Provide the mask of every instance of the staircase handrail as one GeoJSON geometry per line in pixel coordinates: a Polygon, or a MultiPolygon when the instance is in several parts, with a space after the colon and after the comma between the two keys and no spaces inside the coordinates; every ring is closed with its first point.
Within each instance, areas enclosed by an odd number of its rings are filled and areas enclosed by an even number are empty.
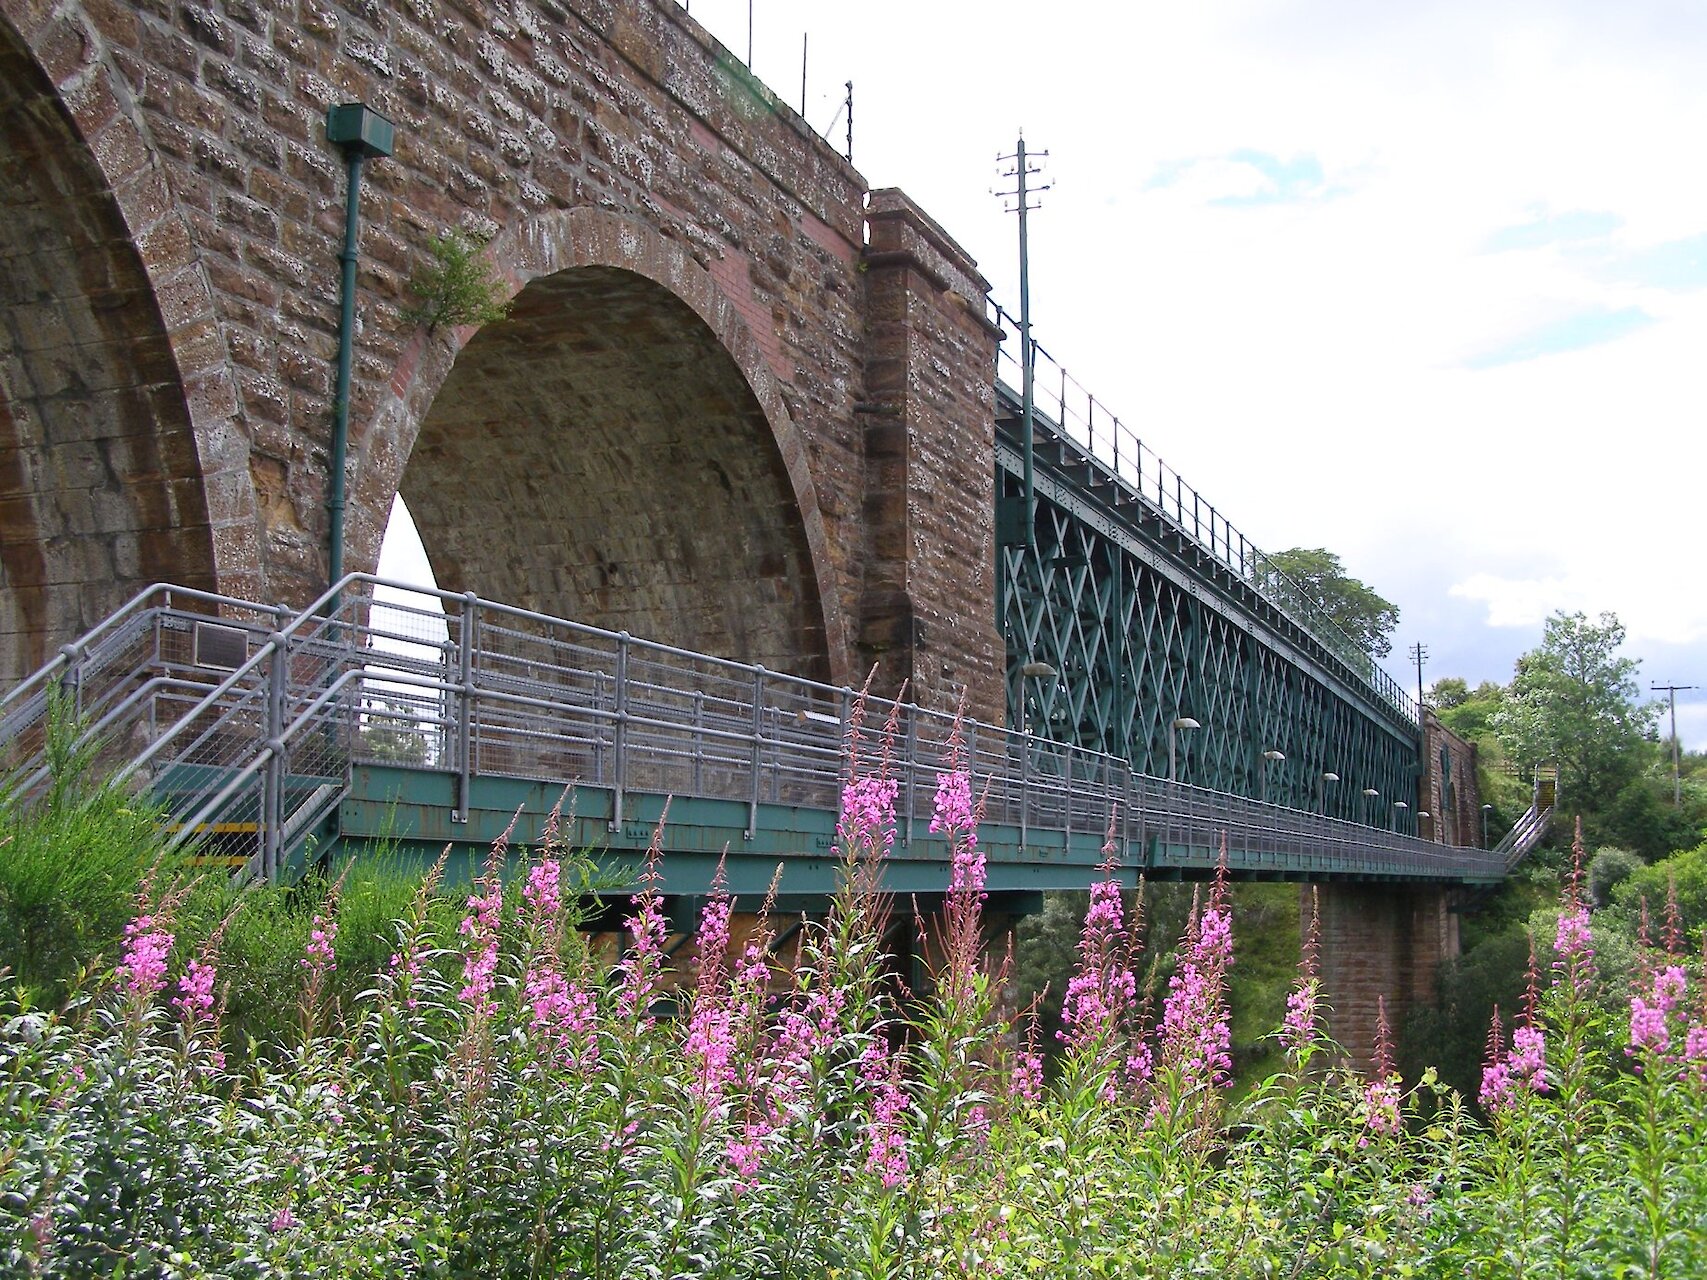
{"type": "Polygon", "coordinates": [[[1533,849],[1545,835],[1551,824],[1555,806],[1538,807],[1532,804],[1495,848],[1493,852],[1501,858],[1505,872],[1509,874],[1533,849]]]}
{"type": "MultiPolygon", "coordinates": [[[[18,705],[33,692],[45,693],[46,686],[74,663],[99,648],[101,641],[127,623],[170,605],[153,605],[146,603],[157,594],[164,594],[169,601],[174,597],[230,609],[251,612],[268,607],[227,595],[163,583],[153,583],[132,596],[116,610],[76,639],[60,647],[47,662],[20,682],[0,698],[0,727],[18,710],[18,705]]],[[[0,740],[6,736],[0,729],[0,740]]],[[[211,621],[220,615],[212,614],[211,621]]]]}
{"type": "Polygon", "coordinates": [[[122,783],[158,756],[162,749],[201,714],[214,708],[220,700],[246,677],[255,674],[264,662],[271,661],[307,624],[333,621],[323,613],[326,607],[363,575],[349,574],[331,587],[284,626],[272,632],[264,643],[226,678],[194,705],[183,713],[177,722],[153,741],[127,765],[116,773],[115,780],[122,783]]]}

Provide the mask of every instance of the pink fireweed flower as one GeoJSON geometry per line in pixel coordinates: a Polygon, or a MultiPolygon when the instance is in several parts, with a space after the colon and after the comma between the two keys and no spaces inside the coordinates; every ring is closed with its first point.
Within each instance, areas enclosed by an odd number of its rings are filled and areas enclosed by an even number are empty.
{"type": "Polygon", "coordinates": [[[335,944],[338,928],[335,915],[328,913],[317,913],[313,918],[309,940],[300,966],[322,977],[336,969],[335,944]]]}
{"type": "Polygon", "coordinates": [[[1377,1031],[1372,1064],[1372,1075],[1364,1090],[1364,1115],[1366,1131],[1359,1139],[1359,1146],[1367,1146],[1372,1137],[1396,1137],[1401,1130],[1400,1094],[1393,1056],[1391,1032],[1383,997],[1378,997],[1377,1031]]]}
{"type": "Polygon", "coordinates": [[[1319,964],[1320,928],[1319,899],[1312,889],[1310,922],[1304,934],[1297,984],[1288,995],[1286,1009],[1279,1035],[1283,1048],[1295,1058],[1302,1056],[1308,1046],[1314,1043],[1318,1030],[1318,1011],[1320,1000],[1319,964]]]}
{"type": "Polygon", "coordinates": [[[1588,907],[1580,903],[1568,903],[1559,919],[1555,936],[1555,958],[1552,965],[1556,981],[1561,983],[1574,1001],[1580,1001],[1589,997],[1594,980],[1594,948],[1588,907]]]}
{"type": "Polygon", "coordinates": [[[139,1003],[150,1002],[164,988],[169,955],[175,936],[164,928],[165,921],[147,913],[133,919],[125,927],[122,960],[117,972],[124,981],[126,992],[139,1003]]]}
{"type": "Polygon", "coordinates": [[[738,1195],[753,1189],[756,1184],[756,1176],[762,1160],[765,1140],[773,1130],[763,1118],[749,1120],[742,1125],[740,1137],[728,1139],[725,1148],[725,1158],[735,1176],[731,1189],[738,1195]]]}
{"type": "Polygon", "coordinates": [[[901,1084],[898,1066],[880,1040],[871,1044],[861,1059],[861,1077],[875,1093],[872,1117],[868,1132],[866,1171],[876,1173],[886,1188],[896,1188],[906,1181],[908,1170],[908,1152],[904,1121],[907,1099],[901,1084]]]}
{"type": "Polygon", "coordinates": [[[270,1230],[275,1234],[284,1232],[298,1225],[298,1221],[288,1204],[277,1209],[270,1222],[270,1230]]]}
{"type": "Polygon", "coordinates": [[[1561,958],[1567,959],[1579,956],[1593,958],[1593,942],[1588,909],[1580,904],[1561,913],[1557,925],[1555,939],[1555,949],[1561,958]]]}
{"type": "Polygon", "coordinates": [[[855,777],[846,785],[842,793],[838,835],[845,849],[853,853],[886,856],[892,848],[895,837],[895,803],[899,787],[898,781],[880,776],[855,777]]]}
{"type": "Polygon", "coordinates": [[[1117,1031],[1136,994],[1136,979],[1124,960],[1124,919],[1120,885],[1109,878],[1091,885],[1091,902],[1081,933],[1077,971],[1068,983],[1062,1010],[1063,1030],[1057,1033],[1071,1052],[1086,1052],[1117,1031]]]}
{"type": "Polygon", "coordinates": [[[464,984],[459,993],[459,999],[469,1006],[471,1012],[478,1017],[489,1016],[497,1008],[493,996],[499,949],[499,931],[502,909],[502,888],[497,876],[488,879],[484,893],[471,894],[468,900],[468,913],[460,923],[459,934],[472,940],[464,957],[463,974],[464,984]]]}
{"type": "Polygon", "coordinates": [[[198,958],[190,961],[179,983],[179,993],[171,1002],[180,1012],[186,1024],[193,1026],[201,1021],[212,1018],[215,1004],[214,987],[217,975],[214,965],[198,958]]]}
{"type": "Polygon", "coordinates": [[[1633,995],[1630,999],[1629,1044],[1626,1053],[1634,1054],[1644,1050],[1663,1056],[1670,1052],[1670,1018],[1687,992],[1687,977],[1682,966],[1672,964],[1652,973],[1649,996],[1633,995]]]}
{"type": "Polygon", "coordinates": [[[1479,1097],[1483,1107],[1492,1114],[1513,1104],[1521,1093],[1547,1093],[1545,1035],[1540,1025],[1519,1025],[1513,1032],[1511,1049],[1505,1051],[1497,1007],[1490,1025],[1487,1054],[1479,1097]]]}
{"type": "Polygon", "coordinates": [[[1507,1059],[1512,1078],[1518,1084],[1534,1093],[1545,1093],[1547,1088],[1545,1079],[1546,1051],[1544,1031],[1538,1026],[1524,1025],[1516,1028],[1513,1033],[1511,1049],[1507,1059]]]}
{"type": "Polygon", "coordinates": [[[1043,1094],[1044,1066],[1042,1055],[1029,1049],[1016,1055],[1010,1077],[1010,1088],[1013,1095],[1029,1103],[1037,1103],[1043,1094]]]}
{"type": "Polygon", "coordinates": [[[524,980],[524,996],[529,1012],[529,1032],[555,1063],[563,1069],[584,1073],[595,1065],[599,1057],[598,1042],[595,1034],[597,1015],[596,1000],[591,993],[570,982],[550,964],[531,967],[524,980]]]}
{"type": "Polygon", "coordinates": [[[1707,1026],[1696,1024],[1689,1027],[1686,1035],[1684,1051],[1684,1060],[1698,1082],[1707,1083],[1707,1026]]]}
{"type": "Polygon", "coordinates": [[[1229,1017],[1226,1003],[1225,976],[1232,957],[1230,912],[1224,907],[1222,887],[1218,884],[1204,909],[1189,928],[1183,959],[1169,981],[1159,1032],[1161,1067],[1177,1072],[1183,1093],[1222,1086],[1230,1077],[1231,1066],[1229,1017]]]}
{"type": "Polygon", "coordinates": [[[531,868],[522,893],[531,910],[534,922],[542,928],[556,921],[562,909],[560,864],[556,859],[545,857],[531,868]]]}
{"type": "Polygon", "coordinates": [[[1397,1137],[1401,1131],[1400,1096],[1398,1084],[1392,1079],[1370,1081],[1364,1089],[1364,1119],[1367,1132],[1359,1138],[1359,1146],[1367,1146],[1372,1137],[1397,1137]]]}
{"type": "Polygon", "coordinates": [[[703,909],[698,937],[699,963],[698,987],[683,1051],[693,1070],[690,1093],[708,1107],[717,1108],[736,1075],[736,1034],[730,1002],[731,990],[725,982],[732,902],[727,896],[718,891],[703,909]]]}
{"type": "Polygon", "coordinates": [[[1310,979],[1289,993],[1279,1038],[1287,1052],[1296,1055],[1302,1052],[1303,1048],[1314,1041],[1317,1029],[1319,994],[1319,981],[1310,979]]]}
{"type": "Polygon", "coordinates": [[[985,854],[970,844],[956,848],[953,855],[949,893],[969,895],[982,899],[987,881],[987,870],[985,854]]]}
{"type": "Polygon", "coordinates": [[[696,1008],[681,1050],[694,1069],[688,1089],[695,1099],[713,1109],[724,1101],[724,1093],[735,1078],[736,1040],[728,1010],[716,1005],[699,1004],[696,1008]]]}
{"type": "Polygon", "coordinates": [[[617,1012],[624,1019],[640,1017],[642,1026],[651,1026],[651,1019],[645,1016],[657,991],[667,926],[655,888],[650,887],[631,900],[636,912],[626,921],[631,943],[619,968],[622,978],[617,995],[617,1012]]]}
{"type": "Polygon", "coordinates": [[[953,833],[963,836],[968,847],[976,844],[976,824],[969,771],[956,769],[939,776],[933,804],[933,815],[929,830],[933,834],[953,833]]]}

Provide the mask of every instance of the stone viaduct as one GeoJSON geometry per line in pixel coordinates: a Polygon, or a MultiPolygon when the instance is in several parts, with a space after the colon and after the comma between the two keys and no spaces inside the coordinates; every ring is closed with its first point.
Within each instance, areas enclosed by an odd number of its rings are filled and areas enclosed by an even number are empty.
{"type": "MultiPolygon", "coordinates": [[[[323,130],[328,105],[361,100],[396,123],[396,155],[367,167],[348,460],[347,568],[374,569],[393,495],[407,498],[441,586],[821,679],[857,685],[876,664],[878,688],[1002,721],[1005,659],[994,604],[994,329],[976,264],[906,195],[868,182],[670,0],[0,0],[0,679],[11,684],[147,583],[166,581],[300,607],[328,585],[327,491],[345,169],[323,130]],[[509,319],[477,329],[433,330],[412,319],[411,278],[449,228],[475,234],[514,305],[509,319]]],[[[1455,944],[1439,891],[1350,886],[1323,893],[1331,979],[1350,1008],[1421,986],[1455,944]]],[[[1476,810],[1433,780],[1426,799],[1462,829],[1476,810]]]]}
{"type": "Polygon", "coordinates": [[[327,105],[359,99],[396,122],[396,156],[367,166],[350,434],[348,569],[373,569],[394,492],[410,502],[440,585],[799,673],[856,685],[875,662],[881,684],[942,704],[966,690],[977,714],[1002,716],[1002,654],[992,602],[994,330],[985,319],[987,284],[955,243],[899,191],[876,190],[670,0],[283,0],[0,1],[0,645],[0,674],[14,680],[144,584],[163,580],[300,605],[327,585],[327,470],[345,167],[323,134],[327,105]],[[409,279],[448,228],[474,233],[513,297],[510,319],[478,330],[432,331],[412,320],[409,279]]]}

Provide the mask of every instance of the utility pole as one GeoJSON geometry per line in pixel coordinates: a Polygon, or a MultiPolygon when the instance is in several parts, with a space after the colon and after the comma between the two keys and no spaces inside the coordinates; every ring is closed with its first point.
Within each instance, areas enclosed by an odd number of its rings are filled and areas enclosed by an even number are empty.
{"type": "Polygon", "coordinates": [[[1680,752],[1676,726],[1675,697],[1677,691],[1694,690],[1698,686],[1663,685],[1654,682],[1651,686],[1651,691],[1668,693],[1670,717],[1670,732],[1672,744],[1674,782],[1674,807],[1681,807],[1680,752]]]}
{"type": "Polygon", "coordinates": [[[1423,711],[1424,697],[1423,674],[1423,667],[1428,657],[1428,651],[1425,644],[1419,642],[1410,647],[1409,654],[1415,663],[1417,672],[1417,704],[1420,724],[1423,711]]]}
{"type": "MultiPolygon", "coordinates": [[[[1013,197],[1015,203],[1007,209],[1018,214],[1020,284],[1020,332],[1022,379],[1022,440],[1025,546],[1035,552],[1034,395],[1035,353],[1030,331],[1028,213],[1041,205],[1032,203],[1032,197],[1048,189],[1050,184],[1028,187],[1028,178],[1041,173],[1041,168],[1031,165],[1021,129],[1014,155],[997,157],[999,163],[1013,161],[1013,167],[1003,171],[1001,177],[1016,179],[1015,189],[998,193],[1005,200],[1013,197]]],[[[1032,157],[1048,157],[1048,151],[1030,153],[1032,157]]]]}

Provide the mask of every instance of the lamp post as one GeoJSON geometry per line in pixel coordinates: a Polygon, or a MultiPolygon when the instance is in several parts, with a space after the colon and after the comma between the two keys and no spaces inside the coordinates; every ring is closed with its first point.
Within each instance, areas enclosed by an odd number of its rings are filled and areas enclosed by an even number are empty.
{"type": "Polygon", "coordinates": [[[1169,726],[1168,741],[1168,779],[1171,783],[1176,781],[1176,731],[1187,731],[1201,728],[1200,721],[1186,715],[1173,719],[1169,726]]]}
{"type": "Polygon", "coordinates": [[[1259,777],[1259,798],[1263,804],[1267,802],[1266,796],[1268,769],[1269,765],[1286,761],[1286,755],[1277,749],[1268,749],[1261,753],[1263,764],[1260,768],[1259,777]]]}
{"type": "Polygon", "coordinates": [[[1432,816],[1430,812],[1426,810],[1418,810],[1416,815],[1417,821],[1417,834],[1419,838],[1430,838],[1424,835],[1423,824],[1425,820],[1429,820],[1432,816]]]}
{"type": "Polygon", "coordinates": [[[1487,849],[1489,840],[1489,816],[1493,809],[1492,804],[1482,804],[1481,809],[1483,850],[1487,849]]]}
{"type": "Polygon", "coordinates": [[[1366,825],[1373,825],[1373,816],[1374,802],[1380,795],[1378,789],[1365,787],[1362,793],[1366,799],[1366,825]]]}
{"type": "Polygon", "coordinates": [[[1392,807],[1394,812],[1393,823],[1393,829],[1396,833],[1401,831],[1405,815],[1410,807],[1406,801],[1395,801],[1392,807]]]}
{"type": "Polygon", "coordinates": [[[1319,797],[1319,813],[1325,815],[1326,790],[1330,784],[1337,783],[1340,779],[1337,773],[1330,771],[1325,771],[1320,774],[1319,797]]]}
{"type": "MultiPolygon", "coordinates": [[[[359,102],[330,106],[326,121],[327,141],[343,150],[347,167],[344,242],[341,257],[340,317],[329,466],[327,507],[329,524],[328,567],[329,585],[337,584],[344,572],[345,479],[353,340],[354,335],[359,229],[359,203],[363,161],[392,156],[396,134],[392,122],[359,102]]],[[[336,600],[329,603],[328,612],[336,611],[336,600]]]]}

